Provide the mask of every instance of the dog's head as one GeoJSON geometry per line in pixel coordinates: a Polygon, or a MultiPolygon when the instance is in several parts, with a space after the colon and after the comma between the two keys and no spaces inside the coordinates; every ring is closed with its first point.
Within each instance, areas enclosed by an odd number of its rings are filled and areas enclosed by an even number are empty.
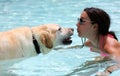
{"type": "Polygon", "coordinates": [[[60,45],[67,45],[72,43],[71,36],[73,35],[74,29],[72,28],[64,28],[57,25],[54,25],[55,28],[54,29],[55,31],[56,29],[55,34],[55,39],[54,44],[55,46],[60,45]],[[55,26],[56,26],[57,27],[55,27],[55,26]]]}
{"type": "Polygon", "coordinates": [[[61,45],[65,44],[63,45],[71,44],[72,43],[71,36],[73,35],[73,31],[75,31],[71,28],[65,28],[58,26],[60,25],[54,24],[44,24],[46,25],[42,25],[39,27],[35,27],[37,28],[33,31],[36,31],[35,34],[36,32],[39,37],[36,38],[39,38],[40,42],[44,45],[45,45],[46,48],[51,49],[56,46],[61,45]]]}

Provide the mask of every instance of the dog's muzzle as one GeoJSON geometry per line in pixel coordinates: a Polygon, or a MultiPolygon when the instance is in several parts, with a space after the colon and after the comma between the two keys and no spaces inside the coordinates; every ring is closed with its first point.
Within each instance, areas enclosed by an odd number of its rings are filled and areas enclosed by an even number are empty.
{"type": "Polygon", "coordinates": [[[74,30],[73,28],[70,28],[69,36],[67,37],[63,40],[63,44],[68,45],[72,43],[71,35],[72,37],[74,30]]]}

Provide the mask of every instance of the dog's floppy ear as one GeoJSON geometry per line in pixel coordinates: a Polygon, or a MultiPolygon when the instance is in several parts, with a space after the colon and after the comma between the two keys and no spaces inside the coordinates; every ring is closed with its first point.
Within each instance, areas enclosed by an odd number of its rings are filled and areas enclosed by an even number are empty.
{"type": "Polygon", "coordinates": [[[51,49],[53,46],[52,38],[49,33],[44,33],[42,34],[41,34],[40,38],[42,43],[48,48],[51,49]]]}

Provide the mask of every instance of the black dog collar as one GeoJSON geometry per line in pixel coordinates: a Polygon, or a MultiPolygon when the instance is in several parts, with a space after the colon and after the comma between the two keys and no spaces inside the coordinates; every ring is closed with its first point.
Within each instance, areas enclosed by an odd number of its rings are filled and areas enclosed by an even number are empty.
{"type": "Polygon", "coordinates": [[[32,38],[33,36],[33,43],[37,54],[41,53],[39,45],[37,41],[34,36],[33,34],[32,38]]]}

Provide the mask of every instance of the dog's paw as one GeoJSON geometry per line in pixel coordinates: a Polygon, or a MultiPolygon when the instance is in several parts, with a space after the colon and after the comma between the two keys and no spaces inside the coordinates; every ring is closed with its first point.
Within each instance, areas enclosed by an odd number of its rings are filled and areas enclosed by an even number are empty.
{"type": "Polygon", "coordinates": [[[109,73],[105,72],[97,72],[95,76],[109,76],[109,73]]]}

